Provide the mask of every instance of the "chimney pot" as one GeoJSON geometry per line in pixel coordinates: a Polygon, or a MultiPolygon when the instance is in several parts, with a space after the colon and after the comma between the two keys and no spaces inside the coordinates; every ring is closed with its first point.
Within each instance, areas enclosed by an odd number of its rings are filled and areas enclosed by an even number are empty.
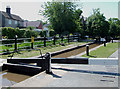
{"type": "Polygon", "coordinates": [[[6,13],[11,14],[11,10],[10,6],[7,6],[6,9],[6,13]]]}

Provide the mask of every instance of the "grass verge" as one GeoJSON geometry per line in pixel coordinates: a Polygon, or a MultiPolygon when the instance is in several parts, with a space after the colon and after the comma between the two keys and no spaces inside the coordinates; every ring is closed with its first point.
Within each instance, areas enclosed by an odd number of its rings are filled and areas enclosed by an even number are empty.
{"type": "Polygon", "coordinates": [[[99,48],[95,50],[90,52],[88,57],[87,55],[86,57],[86,54],[82,55],[82,57],[95,58],[107,58],[115,52],[118,48],[118,43],[109,43],[105,46],[107,47],[102,46],[99,48]]]}

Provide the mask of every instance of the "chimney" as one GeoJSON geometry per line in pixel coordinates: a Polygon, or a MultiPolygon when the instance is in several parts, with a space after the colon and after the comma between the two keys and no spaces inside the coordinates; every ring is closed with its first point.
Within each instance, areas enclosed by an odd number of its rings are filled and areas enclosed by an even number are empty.
{"type": "Polygon", "coordinates": [[[10,6],[7,6],[6,9],[6,13],[11,14],[11,10],[10,6]]]}

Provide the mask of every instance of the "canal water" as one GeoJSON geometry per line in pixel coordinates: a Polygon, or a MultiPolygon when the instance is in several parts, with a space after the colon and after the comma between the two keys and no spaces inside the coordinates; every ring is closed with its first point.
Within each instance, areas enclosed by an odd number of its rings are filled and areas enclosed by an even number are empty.
{"type": "MultiPolygon", "coordinates": [[[[20,74],[10,72],[6,70],[1,72],[0,73],[0,77],[2,77],[2,86],[11,86],[24,80],[31,77],[31,76],[20,74]]],[[[77,55],[85,51],[86,51],[86,47],[82,47],[68,52],[66,52],[52,57],[55,58],[64,58],[72,56],[77,55]]],[[[93,48],[100,45],[101,44],[93,44],[89,46],[89,49],[93,48]]]]}
{"type": "Polygon", "coordinates": [[[2,82],[2,86],[11,86],[24,80],[31,77],[31,76],[20,74],[10,72],[6,70],[1,72],[0,71],[0,76],[2,79],[1,78],[2,82]]]}

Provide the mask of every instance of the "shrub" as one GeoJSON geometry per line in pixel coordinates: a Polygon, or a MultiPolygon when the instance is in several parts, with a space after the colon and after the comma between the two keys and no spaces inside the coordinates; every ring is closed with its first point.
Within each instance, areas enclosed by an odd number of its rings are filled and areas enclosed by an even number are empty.
{"type": "Polygon", "coordinates": [[[27,29],[32,30],[36,28],[37,27],[29,26],[25,29],[27,29]]]}
{"type": "Polygon", "coordinates": [[[51,31],[49,32],[50,36],[54,36],[55,34],[55,32],[53,31],[51,31]]]}
{"type": "Polygon", "coordinates": [[[21,30],[18,28],[16,28],[16,31],[18,38],[25,38],[25,30],[21,30]]]}
{"type": "Polygon", "coordinates": [[[41,37],[45,37],[44,36],[46,37],[46,31],[41,31],[40,34],[41,37]]]}
{"type": "Polygon", "coordinates": [[[22,30],[24,29],[20,30],[19,28],[14,29],[16,28],[9,27],[6,27],[2,28],[2,36],[5,36],[9,39],[14,39],[16,34],[18,37],[19,38],[26,38],[24,37],[30,38],[32,36],[37,37],[38,33],[34,31],[30,30],[22,30]]]}
{"type": "Polygon", "coordinates": [[[37,37],[38,33],[35,31],[34,31],[29,30],[25,32],[25,37],[27,38],[31,38],[31,36],[37,37]]]}

